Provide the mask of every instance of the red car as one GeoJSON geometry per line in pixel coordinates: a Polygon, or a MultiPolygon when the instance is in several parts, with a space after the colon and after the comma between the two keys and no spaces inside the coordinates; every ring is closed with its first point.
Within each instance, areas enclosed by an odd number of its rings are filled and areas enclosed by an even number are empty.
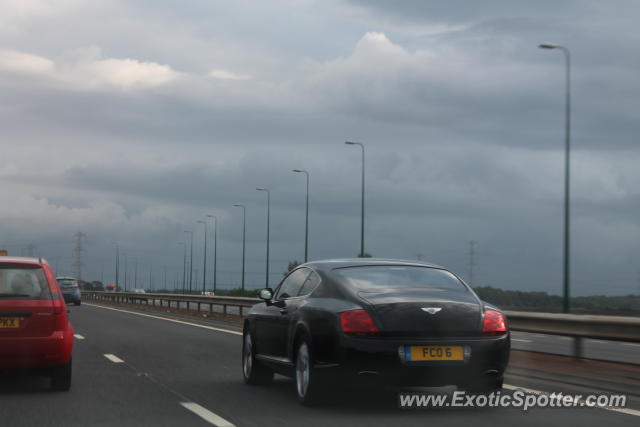
{"type": "Polygon", "coordinates": [[[70,390],[71,382],[72,354],[74,331],[69,321],[65,302],[55,277],[47,262],[41,259],[9,257],[0,256],[0,371],[23,371],[44,374],[51,377],[51,384],[54,389],[62,391],[70,390]]]}

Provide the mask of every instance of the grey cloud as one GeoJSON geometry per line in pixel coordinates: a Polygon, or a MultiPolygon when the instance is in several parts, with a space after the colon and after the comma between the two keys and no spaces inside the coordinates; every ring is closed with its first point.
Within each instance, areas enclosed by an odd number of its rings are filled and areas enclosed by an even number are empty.
{"type": "Polygon", "coordinates": [[[70,268],[70,236],[80,229],[87,233],[87,273],[112,278],[115,243],[143,268],[167,266],[170,278],[181,274],[183,229],[196,229],[194,260],[202,259],[202,231],[195,221],[210,211],[220,215],[220,282],[230,286],[239,283],[240,215],[231,203],[247,204],[250,286],[261,286],[264,280],[265,196],[254,189],[264,185],[272,190],[272,282],[277,280],[289,260],[302,258],[304,181],[289,169],[303,167],[311,172],[311,258],[354,256],[359,244],[359,151],[343,145],[345,139],[363,140],[367,147],[367,250],[378,256],[416,257],[419,253],[466,276],[468,240],[478,240],[478,283],[517,289],[559,291],[561,269],[563,64],[559,52],[540,52],[535,45],[545,39],[569,44],[574,54],[573,266],[576,294],[602,293],[602,283],[610,283],[607,293],[635,292],[640,225],[637,219],[640,177],[636,169],[638,124],[637,31],[631,24],[635,4],[624,3],[616,10],[590,2],[565,2],[549,11],[545,4],[519,3],[336,2],[276,4],[290,15],[260,17],[267,23],[248,32],[253,20],[243,16],[245,4],[201,2],[181,9],[173,22],[173,3],[142,2],[113,3],[93,29],[79,23],[80,16],[91,18],[94,12],[84,8],[57,11],[48,24],[41,17],[22,20],[22,28],[77,23],[80,40],[63,30],[45,41],[24,30],[4,34],[10,49],[41,55],[59,63],[67,60],[64,52],[86,46],[100,46],[105,57],[167,64],[182,76],[166,84],[137,91],[55,85],[39,77],[0,71],[0,135],[4,160],[0,166],[0,195],[13,203],[0,205],[0,242],[16,253],[32,242],[50,259],[58,258],[66,271],[70,268]],[[206,76],[213,67],[253,76],[253,80],[219,81],[206,76]],[[369,31],[385,32],[388,41],[379,45],[362,38],[369,31]]]}

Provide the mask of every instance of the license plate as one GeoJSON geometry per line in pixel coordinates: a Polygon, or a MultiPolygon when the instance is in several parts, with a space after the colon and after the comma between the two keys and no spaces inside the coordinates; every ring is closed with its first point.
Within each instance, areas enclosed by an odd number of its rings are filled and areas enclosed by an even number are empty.
{"type": "Polygon", "coordinates": [[[434,346],[410,346],[409,353],[410,361],[463,361],[464,357],[463,346],[441,346],[438,345],[434,346]]]}
{"type": "Polygon", "coordinates": [[[0,318],[0,328],[8,328],[6,329],[13,328],[19,328],[20,326],[20,318],[0,318]]]}

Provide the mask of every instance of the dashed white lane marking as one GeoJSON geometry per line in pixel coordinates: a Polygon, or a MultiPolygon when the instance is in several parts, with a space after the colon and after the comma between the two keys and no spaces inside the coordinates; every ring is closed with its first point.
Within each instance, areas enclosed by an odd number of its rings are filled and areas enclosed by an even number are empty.
{"type": "MultiPolygon", "coordinates": [[[[640,417],[640,411],[628,408],[606,407],[595,406],[594,408],[602,409],[606,410],[625,414],[640,417]]],[[[511,385],[509,384],[504,384],[503,388],[510,390],[519,390],[531,394],[536,394],[551,395],[551,393],[525,387],[511,385]]],[[[585,399],[579,399],[578,402],[585,404],[585,399]]]]}
{"type": "Polygon", "coordinates": [[[112,354],[104,354],[104,357],[114,363],[124,363],[124,361],[116,356],[112,354]]]}
{"type": "Polygon", "coordinates": [[[512,338],[512,341],[522,342],[526,342],[529,343],[533,341],[529,340],[523,339],[512,338]]]}
{"type": "Polygon", "coordinates": [[[79,340],[84,340],[85,338],[85,337],[79,334],[74,334],[74,337],[79,340]]]}
{"type": "Polygon", "coordinates": [[[181,402],[181,405],[190,411],[199,416],[206,421],[215,426],[220,427],[234,427],[234,425],[228,421],[205,408],[198,404],[193,402],[181,402]]]}
{"type": "Polygon", "coordinates": [[[192,326],[201,328],[211,330],[242,336],[242,332],[235,331],[226,329],[213,327],[199,324],[162,317],[146,314],[125,310],[108,307],[94,304],[86,304],[84,305],[95,307],[126,313],[162,320],[170,322],[192,326]]]}

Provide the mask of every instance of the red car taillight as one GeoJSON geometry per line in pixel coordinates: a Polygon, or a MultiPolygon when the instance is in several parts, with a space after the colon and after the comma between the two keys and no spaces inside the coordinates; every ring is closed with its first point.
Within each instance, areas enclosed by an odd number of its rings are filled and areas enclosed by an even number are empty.
{"type": "Polygon", "coordinates": [[[360,309],[356,309],[340,313],[340,320],[342,331],[347,335],[361,337],[379,336],[379,332],[371,316],[364,310],[360,309]]]}
{"type": "Polygon", "coordinates": [[[497,311],[493,310],[486,310],[484,314],[483,335],[495,336],[499,335],[503,335],[507,333],[508,329],[506,320],[505,316],[501,313],[497,311]]]}

